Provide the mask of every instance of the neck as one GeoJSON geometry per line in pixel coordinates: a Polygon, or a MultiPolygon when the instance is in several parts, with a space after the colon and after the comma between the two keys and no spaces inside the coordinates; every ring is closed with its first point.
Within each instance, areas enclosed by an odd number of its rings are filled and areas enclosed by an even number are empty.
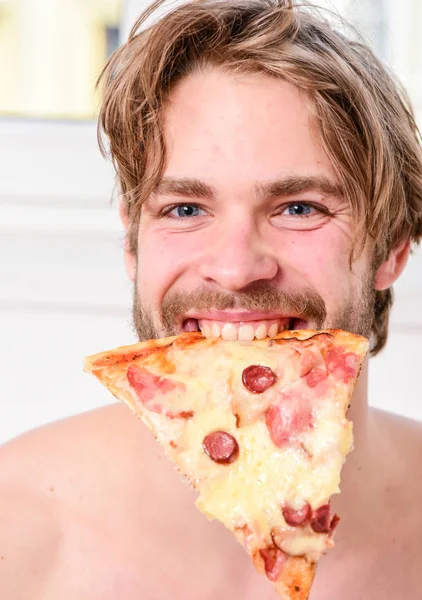
{"type": "Polygon", "coordinates": [[[356,569],[365,567],[368,575],[378,557],[374,552],[373,533],[375,517],[379,512],[379,495],[377,491],[377,469],[373,460],[374,452],[370,445],[371,439],[369,423],[368,394],[368,358],[366,358],[363,365],[348,414],[348,419],[353,422],[354,449],[347,457],[341,473],[340,494],[333,496],[331,504],[333,512],[337,513],[341,520],[334,538],[335,547],[326,560],[322,561],[318,568],[319,573],[315,588],[315,597],[328,598],[337,597],[339,592],[339,581],[351,581],[351,575],[356,569]]]}
{"type": "Polygon", "coordinates": [[[354,448],[347,458],[341,474],[341,495],[333,497],[333,509],[343,513],[357,512],[361,509],[360,501],[365,502],[364,495],[367,491],[370,481],[365,481],[369,476],[370,460],[368,426],[369,419],[368,406],[368,359],[366,358],[363,365],[353,397],[352,403],[347,416],[353,425],[354,448]]]}
{"type": "Polygon", "coordinates": [[[368,430],[369,417],[368,404],[368,357],[366,357],[363,363],[362,367],[353,396],[351,404],[348,414],[348,419],[352,421],[353,425],[354,443],[354,450],[349,456],[348,463],[353,464],[356,468],[363,458],[365,458],[365,463],[368,456],[368,449],[369,445],[368,430]]]}

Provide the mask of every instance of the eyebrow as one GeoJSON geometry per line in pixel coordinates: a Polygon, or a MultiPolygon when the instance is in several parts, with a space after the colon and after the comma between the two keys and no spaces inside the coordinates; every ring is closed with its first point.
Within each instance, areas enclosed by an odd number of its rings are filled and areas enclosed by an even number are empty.
{"type": "Polygon", "coordinates": [[[341,184],[324,176],[289,176],[289,177],[271,182],[267,184],[258,184],[255,186],[257,195],[267,197],[285,197],[295,195],[306,192],[313,191],[321,192],[325,196],[333,196],[344,197],[344,190],[341,184]]]}
{"type": "MultiPolygon", "coordinates": [[[[272,197],[278,198],[291,196],[310,191],[316,191],[321,193],[325,196],[331,196],[344,197],[344,190],[341,184],[324,176],[289,176],[283,179],[279,179],[265,184],[261,183],[255,185],[255,191],[257,196],[265,198],[272,197]]],[[[171,195],[180,196],[188,198],[214,199],[217,195],[216,191],[209,185],[195,178],[180,178],[164,177],[158,183],[154,191],[155,195],[171,195]]]]}
{"type": "Polygon", "coordinates": [[[195,178],[175,178],[165,177],[160,180],[155,188],[153,193],[157,195],[170,195],[181,196],[191,198],[214,199],[216,195],[212,187],[195,178]]]}

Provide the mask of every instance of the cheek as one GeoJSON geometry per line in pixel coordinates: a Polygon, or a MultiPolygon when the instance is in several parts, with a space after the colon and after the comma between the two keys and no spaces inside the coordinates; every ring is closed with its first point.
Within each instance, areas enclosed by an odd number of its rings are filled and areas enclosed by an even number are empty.
{"type": "Polygon", "coordinates": [[[154,304],[159,304],[167,291],[180,276],[185,271],[190,267],[198,253],[197,245],[187,236],[151,229],[140,233],[138,241],[138,262],[137,267],[138,289],[143,298],[154,304]]]}
{"type": "Polygon", "coordinates": [[[324,228],[312,232],[308,232],[300,234],[290,241],[291,252],[294,257],[293,261],[297,265],[301,272],[309,281],[313,282],[330,281],[337,280],[349,272],[348,263],[348,252],[344,246],[332,235],[324,228]]]}
{"type": "Polygon", "coordinates": [[[308,286],[316,290],[322,297],[326,303],[329,312],[338,302],[343,302],[346,297],[350,297],[359,284],[359,278],[350,271],[349,262],[350,242],[346,236],[342,235],[337,231],[330,231],[327,226],[320,229],[293,236],[287,245],[289,249],[289,261],[299,281],[301,286],[308,286]]]}

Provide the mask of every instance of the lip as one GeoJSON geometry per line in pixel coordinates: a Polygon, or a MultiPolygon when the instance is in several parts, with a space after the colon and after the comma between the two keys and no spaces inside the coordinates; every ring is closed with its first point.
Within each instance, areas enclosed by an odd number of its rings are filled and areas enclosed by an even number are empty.
{"type": "Polygon", "coordinates": [[[201,311],[184,315],[182,321],[183,322],[190,318],[195,319],[203,319],[213,321],[218,321],[242,323],[246,322],[270,320],[278,320],[295,318],[300,319],[300,315],[289,314],[281,315],[283,314],[272,312],[262,312],[254,311],[256,312],[235,311],[201,311]]]}

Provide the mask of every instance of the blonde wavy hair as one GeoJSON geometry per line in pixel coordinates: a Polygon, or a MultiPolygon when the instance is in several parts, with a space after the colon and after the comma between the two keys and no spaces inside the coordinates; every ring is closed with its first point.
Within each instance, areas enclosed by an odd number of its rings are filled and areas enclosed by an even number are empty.
{"type": "MultiPolygon", "coordinates": [[[[345,37],[321,12],[291,0],[256,0],[248,1],[200,0],[182,4],[145,29],[145,22],[164,1],[157,0],[140,16],[131,31],[128,40],[110,58],[99,78],[104,97],[99,117],[99,140],[102,151],[106,153],[105,136],[115,168],[120,192],[129,221],[128,240],[130,251],[136,254],[138,226],[142,204],[152,192],[162,175],[165,163],[165,150],[162,127],[162,112],[169,94],[178,81],[199,69],[215,66],[236,73],[263,73],[291,83],[307,93],[311,100],[323,147],[331,161],[351,206],[356,224],[351,262],[370,239],[375,249],[374,265],[380,264],[394,247],[404,240],[419,242],[422,235],[422,156],[419,133],[407,98],[400,86],[367,46],[355,36],[345,37]]],[[[376,292],[372,333],[374,342],[372,354],[378,353],[386,343],[389,316],[394,294],[391,289],[376,292]]]]}

